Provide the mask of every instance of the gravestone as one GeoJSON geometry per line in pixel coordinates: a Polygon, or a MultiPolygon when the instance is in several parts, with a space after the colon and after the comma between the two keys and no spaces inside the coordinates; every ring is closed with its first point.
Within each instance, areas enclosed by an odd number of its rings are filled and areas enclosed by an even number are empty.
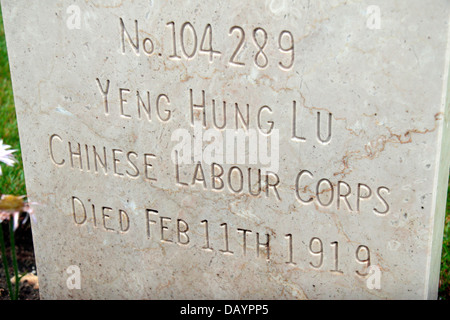
{"type": "Polygon", "coordinates": [[[2,5],[28,194],[35,205],[36,222],[32,227],[42,299],[133,298],[144,299],[435,299],[437,295],[449,165],[447,83],[449,65],[448,38],[450,3],[446,1],[344,1],[162,1],[82,0],[60,1],[2,0],[2,5]]]}

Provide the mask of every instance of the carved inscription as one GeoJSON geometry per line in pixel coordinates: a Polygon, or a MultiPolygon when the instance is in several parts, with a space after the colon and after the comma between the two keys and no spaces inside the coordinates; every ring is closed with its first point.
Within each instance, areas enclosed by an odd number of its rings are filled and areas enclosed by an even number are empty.
{"type": "MultiPolygon", "coordinates": [[[[277,217],[291,214],[300,217],[307,211],[364,218],[370,216],[383,219],[391,213],[391,195],[395,190],[373,179],[351,179],[321,173],[310,161],[305,168],[303,147],[308,146],[325,153],[330,145],[336,146],[340,143],[338,135],[348,134],[339,124],[332,106],[306,107],[302,94],[294,90],[288,93],[280,91],[272,97],[258,96],[260,88],[229,89],[225,84],[220,92],[204,83],[198,85],[189,79],[181,81],[176,92],[168,86],[154,86],[150,83],[120,79],[110,74],[92,75],[90,85],[96,100],[95,121],[107,120],[125,129],[150,128],[145,147],[136,143],[130,146],[120,141],[102,141],[99,136],[83,142],[70,132],[51,132],[48,136],[48,158],[55,169],[71,175],[79,174],[114,182],[120,179],[129,183],[147,183],[159,190],[187,195],[205,193],[231,199],[242,199],[246,206],[252,207],[252,202],[267,204],[266,208],[280,208],[277,217]],[[279,171],[279,163],[287,157],[297,164],[288,174],[279,171]],[[278,153],[280,144],[288,145],[293,151],[287,155],[278,153]],[[284,200],[291,205],[282,207],[284,200]],[[207,157],[209,151],[215,157],[207,157]]],[[[325,227],[306,236],[297,230],[314,227],[293,225],[291,230],[279,231],[276,226],[267,224],[263,218],[276,216],[273,209],[263,212],[257,226],[226,219],[226,212],[214,212],[214,216],[165,212],[164,207],[148,208],[142,202],[133,209],[97,203],[79,196],[74,193],[68,201],[72,222],[79,229],[90,228],[127,238],[140,232],[146,243],[183,250],[199,250],[204,254],[219,254],[231,259],[255,259],[259,262],[274,262],[290,268],[365,278],[372,263],[373,251],[364,240],[330,238],[325,227]]],[[[188,21],[167,21],[161,34],[165,39],[156,39],[146,28],[145,23],[136,19],[118,17],[118,29],[113,33],[120,46],[114,52],[122,58],[168,59],[164,63],[185,65],[203,60],[210,65],[225,64],[226,68],[248,68],[263,73],[270,68],[283,71],[283,75],[294,77],[296,66],[296,34],[281,27],[275,33],[261,26],[232,25],[226,30],[219,30],[212,22],[202,25],[188,21]],[[215,40],[226,36],[229,42],[215,40]]],[[[136,129],[133,133],[137,141],[139,133],[136,129]]]]}
{"type": "MultiPolygon", "coordinates": [[[[192,188],[202,192],[206,191],[225,192],[236,195],[245,194],[257,199],[261,197],[278,202],[283,200],[279,191],[285,184],[287,190],[293,190],[292,195],[299,204],[306,207],[313,206],[317,208],[353,212],[370,212],[379,216],[386,216],[390,212],[389,196],[392,190],[386,186],[377,186],[362,182],[350,184],[344,180],[336,180],[318,176],[312,168],[301,168],[290,181],[282,181],[277,171],[265,170],[251,164],[253,160],[239,162],[239,157],[224,149],[219,148],[218,153],[228,153],[226,161],[212,161],[205,163],[203,157],[197,161],[196,147],[204,141],[193,140],[193,157],[188,153],[192,150],[174,151],[172,172],[162,172],[158,166],[162,159],[152,151],[140,152],[121,147],[108,148],[100,144],[87,144],[54,132],[49,136],[48,145],[49,160],[58,168],[68,168],[85,172],[129,179],[143,179],[158,186],[158,173],[172,176],[174,185],[180,188],[192,188]],[[192,164],[187,162],[192,158],[196,159],[192,164]]],[[[179,110],[190,115],[190,122],[186,125],[197,129],[197,125],[218,132],[233,132],[233,142],[240,133],[249,141],[248,145],[237,144],[237,150],[250,150],[255,143],[251,139],[255,128],[257,134],[268,137],[278,137],[278,132],[286,130],[286,135],[292,138],[288,141],[271,143],[317,143],[324,148],[333,142],[333,114],[322,110],[314,113],[316,119],[308,123],[300,114],[302,95],[292,101],[292,105],[283,107],[292,110],[290,126],[277,122],[274,116],[276,102],[272,101],[255,105],[240,101],[226,100],[212,94],[206,90],[197,90],[187,85],[184,94],[184,105],[173,105],[173,96],[180,96],[179,92],[156,92],[150,89],[129,87],[125,82],[98,76],[92,80],[100,98],[98,102],[105,117],[117,116],[120,121],[144,121],[163,126],[171,123],[179,110]],[[316,136],[306,136],[301,133],[306,126],[315,127],[316,136]]],[[[190,21],[182,23],[171,21],[166,24],[173,48],[169,60],[193,59],[200,54],[207,54],[211,63],[228,52],[223,48],[215,50],[213,38],[215,30],[213,24],[207,24],[202,31],[190,21]]],[[[251,41],[256,48],[252,63],[259,68],[266,68],[273,59],[267,55],[265,49],[273,43],[273,37],[262,26],[249,30],[236,25],[230,28],[228,36],[237,38],[236,47],[229,52],[228,63],[235,66],[246,66],[241,60],[243,48],[248,46],[247,41],[251,41]]],[[[122,55],[132,53],[138,55],[142,52],[150,56],[160,49],[156,45],[159,41],[141,35],[139,21],[119,18],[119,35],[122,55]]],[[[275,62],[280,69],[287,70],[293,68],[295,55],[295,39],[291,31],[283,30],[276,36],[275,46],[285,59],[275,62]]],[[[313,254],[318,254],[316,248],[321,246],[319,240],[312,239],[310,249],[313,254]]],[[[195,140],[202,135],[202,131],[194,131],[195,140]]],[[[250,231],[240,230],[245,240],[250,231]]],[[[208,220],[203,220],[204,226],[208,229],[208,220]]],[[[224,223],[222,227],[227,234],[228,227],[224,223]]],[[[184,226],[183,221],[179,221],[180,229],[184,226]]],[[[338,243],[332,245],[338,251],[338,243]]],[[[293,239],[289,233],[286,238],[293,239]]],[[[234,143],[231,150],[235,149],[234,143]]]]}
{"type": "MultiPolygon", "coordinates": [[[[229,66],[241,67],[252,65],[260,69],[265,69],[272,63],[285,72],[293,69],[295,58],[294,36],[290,30],[282,30],[276,35],[271,35],[262,27],[258,27],[251,30],[247,30],[240,26],[231,26],[227,33],[221,32],[217,37],[222,37],[226,34],[236,40],[234,46],[228,47],[216,48],[214,38],[218,33],[210,23],[203,26],[195,26],[190,20],[181,23],[170,21],[165,24],[169,31],[166,35],[171,43],[171,51],[167,58],[174,60],[191,60],[200,55],[207,55],[209,63],[213,63],[217,60],[224,59],[229,66]],[[274,57],[269,57],[265,51],[268,46],[273,46],[279,53],[274,57]],[[252,44],[257,51],[251,58],[245,48],[252,44]]],[[[150,57],[163,48],[156,47],[155,43],[161,43],[162,38],[157,41],[147,36],[143,38],[140,34],[140,25],[139,20],[119,19],[121,39],[121,50],[124,55],[130,52],[138,55],[142,52],[150,57]]]]}
{"type": "Polygon", "coordinates": [[[368,275],[367,270],[371,266],[370,251],[369,247],[362,244],[354,246],[336,241],[324,242],[325,237],[317,236],[305,240],[300,234],[290,233],[283,236],[277,236],[277,232],[269,231],[264,231],[264,228],[252,229],[244,227],[232,227],[226,222],[212,224],[207,220],[190,220],[172,215],[159,209],[146,209],[138,214],[108,205],[101,205],[95,204],[89,199],[82,199],[73,195],[70,200],[73,221],[77,226],[84,227],[90,225],[96,229],[124,235],[137,232],[129,226],[145,225],[145,231],[143,235],[149,241],[160,243],[169,246],[177,245],[182,248],[197,248],[207,254],[218,252],[223,255],[235,258],[250,258],[268,262],[272,261],[274,256],[284,261],[274,261],[296,268],[308,270],[326,271],[337,275],[350,272],[362,278],[368,275]],[[343,255],[340,250],[340,246],[346,246],[347,250],[350,245],[353,256],[343,255]],[[342,269],[343,260],[352,262],[350,268],[342,269]],[[130,218],[139,219],[138,223],[131,223],[130,218]],[[222,235],[212,239],[211,233],[222,235]],[[273,251],[276,246],[279,252],[273,251]]]}
{"type": "Polygon", "coordinates": [[[68,140],[63,138],[57,134],[52,134],[49,139],[49,152],[50,158],[54,165],[61,167],[69,166],[72,169],[77,169],[81,171],[96,173],[101,173],[105,175],[111,174],[118,177],[126,177],[132,179],[141,178],[151,181],[157,181],[153,173],[153,162],[156,156],[152,153],[147,153],[139,154],[136,152],[119,148],[108,149],[103,146],[90,145],[68,140]]]}

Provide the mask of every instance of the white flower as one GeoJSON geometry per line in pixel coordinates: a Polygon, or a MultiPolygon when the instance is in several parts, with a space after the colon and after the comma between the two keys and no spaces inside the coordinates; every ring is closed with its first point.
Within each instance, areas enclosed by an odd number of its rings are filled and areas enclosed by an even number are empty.
{"type": "MultiPolygon", "coordinates": [[[[16,161],[16,160],[12,154],[14,152],[18,150],[11,150],[9,145],[5,145],[3,144],[3,140],[0,140],[0,162],[2,162],[9,166],[12,166],[16,161]]],[[[0,166],[0,176],[2,173],[1,167],[0,166]]]]}

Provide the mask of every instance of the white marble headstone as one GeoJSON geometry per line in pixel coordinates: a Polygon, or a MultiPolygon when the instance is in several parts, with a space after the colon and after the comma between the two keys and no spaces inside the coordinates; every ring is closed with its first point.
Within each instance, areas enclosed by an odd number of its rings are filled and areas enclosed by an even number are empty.
{"type": "Polygon", "coordinates": [[[449,164],[447,89],[450,1],[378,1],[171,1],[73,0],[61,1],[1,0],[24,163],[27,188],[30,199],[37,202],[33,234],[42,299],[123,299],[435,299],[437,294],[449,164]]]}

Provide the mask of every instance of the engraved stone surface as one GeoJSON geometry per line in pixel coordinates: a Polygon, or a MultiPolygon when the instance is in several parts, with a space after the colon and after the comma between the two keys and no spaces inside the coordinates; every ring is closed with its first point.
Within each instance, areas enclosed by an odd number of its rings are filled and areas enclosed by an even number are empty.
{"type": "Polygon", "coordinates": [[[82,0],[58,1],[2,0],[2,4],[28,192],[31,200],[40,203],[35,207],[37,222],[32,226],[42,298],[226,299],[385,299],[436,298],[437,292],[449,162],[447,93],[450,2],[446,1],[338,1],[162,1],[82,0]]]}

